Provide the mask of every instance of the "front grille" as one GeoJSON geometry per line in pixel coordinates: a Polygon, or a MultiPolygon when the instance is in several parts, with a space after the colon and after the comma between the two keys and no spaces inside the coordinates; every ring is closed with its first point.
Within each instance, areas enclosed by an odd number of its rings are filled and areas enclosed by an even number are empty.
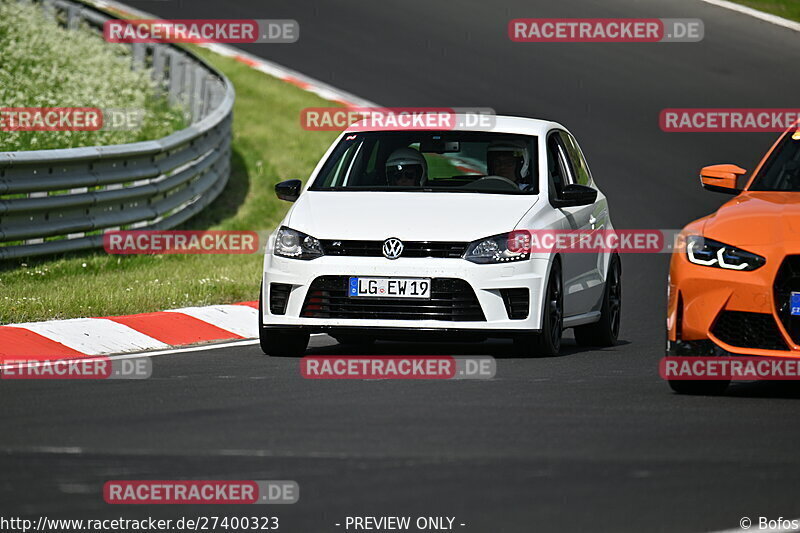
{"type": "Polygon", "coordinates": [[[779,318],[795,344],[800,344],[800,316],[795,316],[791,315],[790,303],[791,292],[800,292],[800,256],[786,256],[776,276],[773,287],[774,300],[777,314],[779,318]]]}
{"type": "Polygon", "coordinates": [[[711,331],[720,340],[732,346],[752,349],[789,350],[772,315],[770,314],[733,311],[723,311],[717,319],[711,331]]]}
{"type": "Polygon", "coordinates": [[[270,283],[270,312],[274,315],[284,315],[286,311],[286,307],[288,302],[288,298],[292,287],[290,284],[274,283],[270,283]]]}
{"type": "Polygon", "coordinates": [[[320,276],[313,281],[307,294],[301,314],[302,317],[315,318],[376,319],[407,320],[478,321],[486,320],[476,296],[470,285],[465,280],[449,278],[433,278],[431,282],[431,299],[423,299],[362,297],[360,298],[348,297],[349,276],[320,276]]]}
{"type": "Polygon", "coordinates": [[[512,289],[502,289],[500,290],[509,319],[526,319],[529,314],[529,289],[525,288],[516,288],[512,289]]]}
{"type": "MultiPolygon", "coordinates": [[[[428,257],[439,258],[461,258],[466,250],[468,243],[458,242],[404,241],[401,257],[418,258],[428,257]]],[[[384,241],[354,240],[321,240],[324,255],[339,256],[383,257],[382,249],[384,241]]]]}

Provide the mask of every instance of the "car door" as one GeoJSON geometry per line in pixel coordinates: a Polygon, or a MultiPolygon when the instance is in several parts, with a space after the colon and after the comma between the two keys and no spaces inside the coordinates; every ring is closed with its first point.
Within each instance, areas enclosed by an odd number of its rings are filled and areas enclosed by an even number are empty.
{"type": "MultiPolygon", "coordinates": [[[[590,312],[595,308],[601,294],[603,286],[600,265],[601,253],[596,251],[577,251],[566,250],[561,253],[564,294],[564,316],[574,316],[590,312]]],[[[558,198],[565,186],[571,184],[593,186],[590,175],[577,145],[568,133],[561,130],[554,130],[548,136],[548,169],[550,174],[551,198],[558,198]]],[[[597,202],[588,205],[557,208],[564,217],[564,230],[580,230],[590,232],[601,228],[602,222],[599,217],[597,202]]]]}

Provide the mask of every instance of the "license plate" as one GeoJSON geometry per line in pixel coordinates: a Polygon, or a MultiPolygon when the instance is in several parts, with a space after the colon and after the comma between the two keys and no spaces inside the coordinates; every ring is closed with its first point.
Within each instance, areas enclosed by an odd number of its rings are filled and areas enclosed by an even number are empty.
{"type": "Polygon", "coordinates": [[[384,297],[407,298],[430,298],[431,284],[431,280],[423,278],[383,278],[351,277],[349,280],[349,291],[348,293],[350,297],[384,297]]]}
{"type": "Polygon", "coordinates": [[[800,292],[791,292],[790,303],[791,315],[796,316],[800,316],[800,292]]]}

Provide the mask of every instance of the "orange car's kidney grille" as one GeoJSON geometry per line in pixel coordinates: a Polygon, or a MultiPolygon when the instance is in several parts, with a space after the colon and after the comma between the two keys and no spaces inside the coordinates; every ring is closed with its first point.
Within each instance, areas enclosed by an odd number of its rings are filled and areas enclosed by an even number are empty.
{"type": "Polygon", "coordinates": [[[800,344],[800,316],[792,316],[790,302],[792,292],[800,292],[800,256],[793,255],[786,257],[780,267],[776,276],[773,288],[776,311],[782,323],[795,344],[800,344]]]}
{"type": "Polygon", "coordinates": [[[772,314],[731,311],[724,311],[718,316],[711,332],[720,340],[732,346],[753,349],[784,350],[789,349],[780,332],[772,314]]]}

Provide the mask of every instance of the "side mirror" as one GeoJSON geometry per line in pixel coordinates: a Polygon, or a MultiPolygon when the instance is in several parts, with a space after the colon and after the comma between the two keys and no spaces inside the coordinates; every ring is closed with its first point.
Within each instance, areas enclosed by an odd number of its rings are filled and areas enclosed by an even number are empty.
{"type": "Polygon", "coordinates": [[[297,200],[302,190],[302,181],[297,179],[292,179],[281,182],[275,185],[275,191],[278,198],[286,201],[293,202],[297,200]]]}
{"type": "Polygon", "coordinates": [[[560,196],[551,200],[552,205],[557,208],[580,206],[593,204],[597,197],[597,190],[588,186],[576,184],[569,184],[562,189],[560,196]]]}
{"type": "Polygon", "coordinates": [[[702,186],[707,190],[729,194],[737,194],[741,191],[737,186],[737,180],[738,176],[745,174],[747,170],[732,164],[721,164],[704,167],[701,171],[700,175],[702,186]]]}

